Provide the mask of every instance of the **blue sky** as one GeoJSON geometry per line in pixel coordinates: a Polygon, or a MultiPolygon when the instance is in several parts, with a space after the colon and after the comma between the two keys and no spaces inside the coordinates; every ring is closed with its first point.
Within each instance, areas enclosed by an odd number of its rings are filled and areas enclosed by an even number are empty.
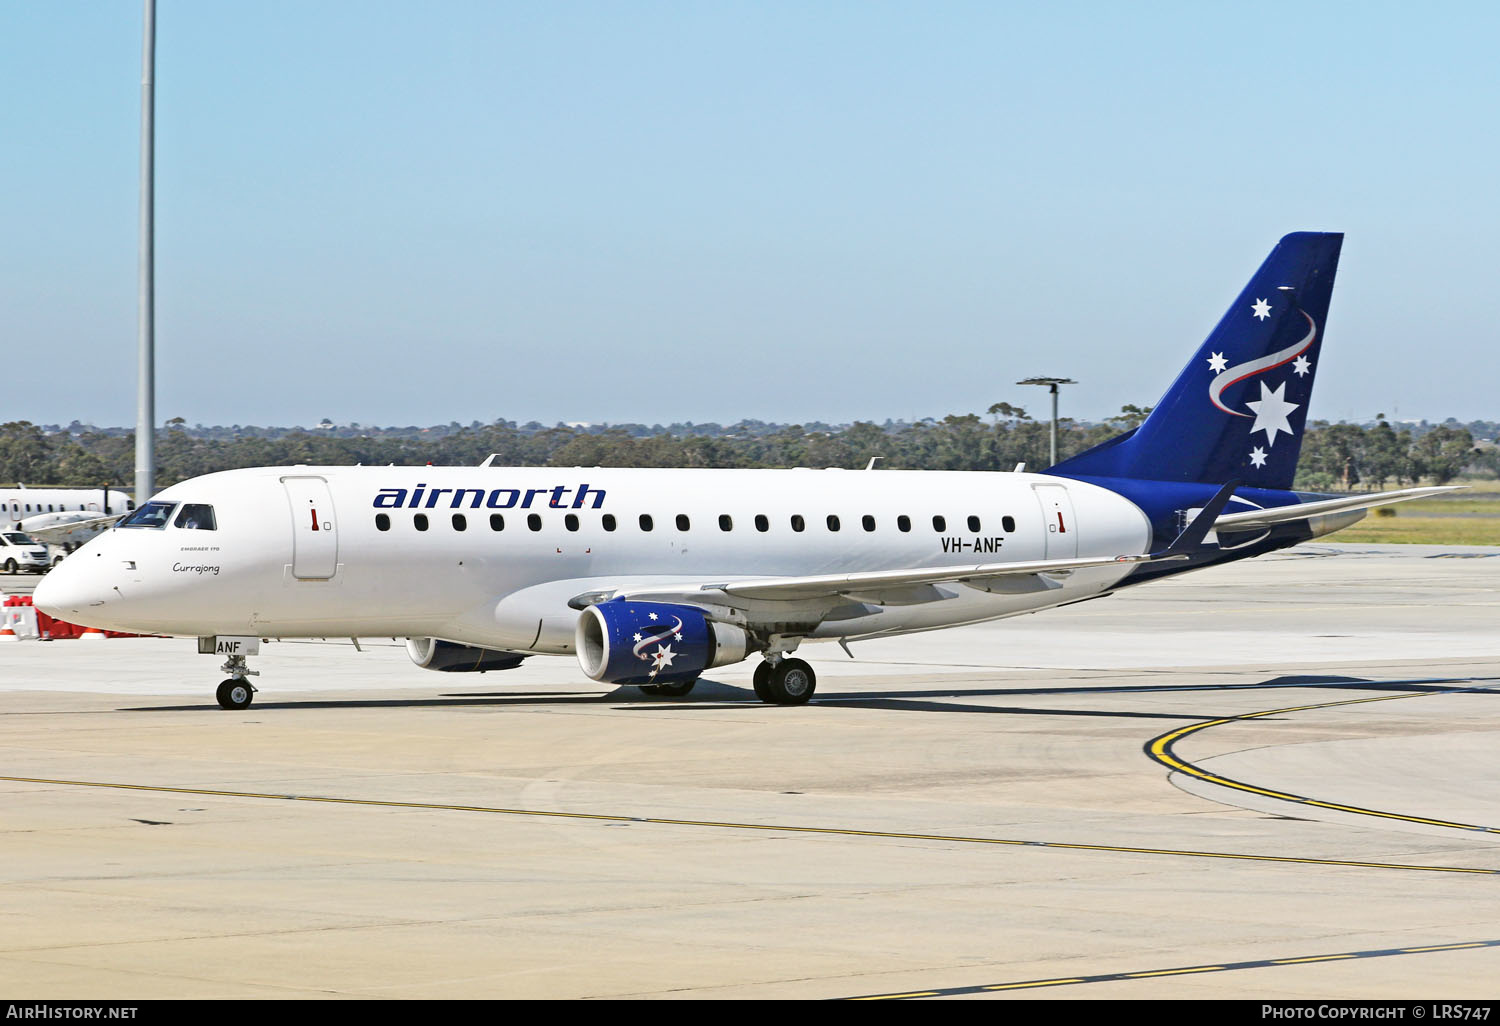
{"type": "MultiPolygon", "coordinates": [[[[1500,418],[1495,401],[1500,85],[1493,58],[1500,8],[1476,3],[1061,4],[838,2],[570,3],[158,0],[157,418],[228,424],[559,421],[879,420],[980,412],[1001,399],[1043,411],[1044,392],[1012,384],[1037,373],[1073,377],[1062,412],[1091,419],[1157,399],[1280,235],[1303,228],[1347,232],[1311,416],[1500,418]]],[[[0,321],[9,367],[2,419],[134,424],[141,4],[129,0],[0,4],[0,321]]]]}

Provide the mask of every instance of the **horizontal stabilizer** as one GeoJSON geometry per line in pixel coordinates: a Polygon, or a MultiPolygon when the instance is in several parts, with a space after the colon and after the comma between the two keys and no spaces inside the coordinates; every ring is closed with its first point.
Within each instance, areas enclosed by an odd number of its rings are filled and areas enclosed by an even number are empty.
{"type": "Polygon", "coordinates": [[[1458,490],[1467,486],[1433,486],[1327,499],[1219,516],[1213,523],[1215,532],[1228,532],[1258,530],[1280,524],[1328,514],[1356,511],[1458,490]]]}

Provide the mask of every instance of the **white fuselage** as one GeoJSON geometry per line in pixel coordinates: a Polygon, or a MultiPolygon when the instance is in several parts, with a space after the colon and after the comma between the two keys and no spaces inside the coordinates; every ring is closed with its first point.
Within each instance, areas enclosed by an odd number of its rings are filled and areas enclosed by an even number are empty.
{"type": "MultiPolygon", "coordinates": [[[[157,494],[155,501],[212,506],[215,529],[120,526],[93,540],[44,581],[47,605],[74,622],[111,629],[186,635],[257,635],[267,637],[436,637],[488,649],[571,654],[579,609],[568,601],[596,589],[1126,554],[1146,553],[1151,531],[1143,511],[1116,493],[1086,483],[1034,474],[817,470],[661,470],[583,468],[283,467],[223,472],[183,482],[157,494]]],[[[993,590],[956,582],[862,595],[831,613],[823,608],[808,638],[856,637],[911,632],[1011,615],[1104,593],[1129,572],[1130,565],[1110,565],[992,585],[993,590]]],[[[754,616],[753,601],[734,613],[754,616]]]]}

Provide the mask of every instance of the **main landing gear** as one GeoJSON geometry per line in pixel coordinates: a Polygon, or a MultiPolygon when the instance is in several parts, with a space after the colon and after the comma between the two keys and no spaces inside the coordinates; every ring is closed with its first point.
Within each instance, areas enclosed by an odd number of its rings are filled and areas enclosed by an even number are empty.
{"type": "Polygon", "coordinates": [[[221,707],[227,710],[241,710],[249,707],[256,689],[248,682],[247,677],[259,675],[259,671],[249,670],[244,655],[230,655],[220,670],[232,674],[219,685],[216,692],[216,698],[221,707]]]}
{"type": "Polygon", "coordinates": [[[780,657],[769,657],[754,670],[753,682],[756,695],[765,703],[781,705],[804,705],[814,694],[816,687],[816,675],[809,664],[800,659],[780,657]]]}
{"type": "Polygon", "coordinates": [[[684,697],[692,691],[697,682],[697,677],[689,680],[652,685],[641,685],[641,691],[648,695],[663,697],[684,697]]]}
{"type": "MultiPolygon", "coordinates": [[[[755,694],[765,703],[780,705],[799,705],[807,703],[816,691],[816,676],[811,666],[801,659],[788,658],[784,652],[769,654],[755,669],[753,678],[755,694]]],[[[689,694],[697,682],[695,678],[691,680],[640,686],[642,692],[653,697],[681,698],[689,694]]]]}

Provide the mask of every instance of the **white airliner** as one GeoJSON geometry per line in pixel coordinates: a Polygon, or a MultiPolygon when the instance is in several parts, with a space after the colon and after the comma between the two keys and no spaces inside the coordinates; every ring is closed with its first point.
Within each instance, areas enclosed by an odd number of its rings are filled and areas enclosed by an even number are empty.
{"type": "Polygon", "coordinates": [[[17,488],[0,490],[0,529],[23,532],[45,543],[54,544],[80,544],[109,526],[122,515],[134,509],[134,503],[125,492],[104,488],[28,488],[23,485],[17,488]]]}
{"type": "Polygon", "coordinates": [[[673,470],[584,468],[280,467],[214,473],[169,487],[53,572],[35,591],[36,605],[64,620],[109,629],[199,637],[200,651],[228,654],[217,698],[225,708],[245,708],[253,697],[246,660],[262,638],[403,636],[417,665],[446,672],[508,669],[530,655],[574,655],[589,678],[666,695],[686,695],[702,672],[759,654],[754,690],[767,703],[800,705],[815,693],[815,672],[793,654],[804,642],[874,638],[983,621],[1094,598],[1169,574],[1263,553],[1332,532],[1359,519],[1367,508],[1447,489],[1420,488],[1346,498],[1290,491],[1342,235],[1300,232],[1284,237],[1146,421],[1138,428],[1040,474],[869,470],[673,470]]]}

